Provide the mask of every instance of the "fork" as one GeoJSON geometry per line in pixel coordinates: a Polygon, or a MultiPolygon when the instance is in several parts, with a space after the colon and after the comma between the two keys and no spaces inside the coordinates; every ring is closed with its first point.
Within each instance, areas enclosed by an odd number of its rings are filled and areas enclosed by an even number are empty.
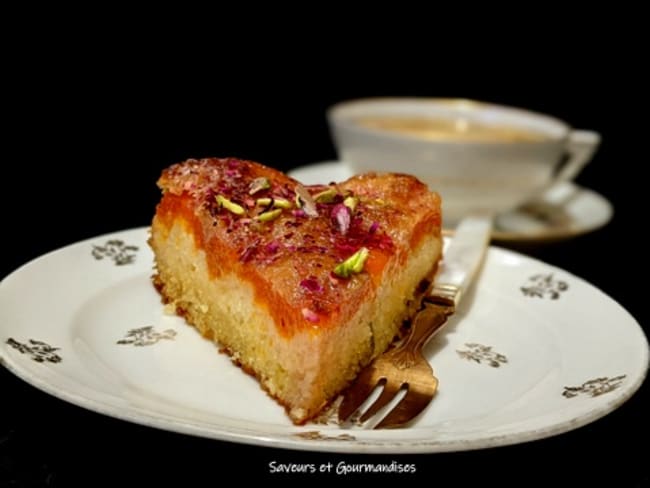
{"type": "Polygon", "coordinates": [[[428,341],[447,321],[448,317],[454,313],[464,293],[468,288],[483,260],[489,239],[492,221],[491,216],[472,216],[466,218],[460,223],[448,248],[431,292],[424,298],[422,306],[413,320],[406,339],[376,359],[360,373],[352,385],[342,394],[343,398],[338,411],[339,422],[344,423],[366,403],[370,403],[367,410],[360,415],[359,422],[366,422],[395,400],[402,389],[407,392],[373,428],[377,429],[402,426],[420,414],[432,400],[438,388],[438,379],[434,376],[432,368],[422,354],[422,349],[428,341]],[[384,387],[374,403],[370,397],[378,386],[384,387]]]}

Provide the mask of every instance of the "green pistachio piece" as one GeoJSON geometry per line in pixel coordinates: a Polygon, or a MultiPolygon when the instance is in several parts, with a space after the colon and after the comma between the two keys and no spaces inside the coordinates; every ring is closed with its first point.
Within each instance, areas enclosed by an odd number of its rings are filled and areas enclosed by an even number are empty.
{"type": "Polygon", "coordinates": [[[297,184],[295,188],[296,196],[296,204],[297,208],[301,208],[304,210],[305,214],[311,217],[318,217],[318,212],[315,201],[307,189],[301,184],[297,184]]]}
{"type": "Polygon", "coordinates": [[[221,195],[216,195],[216,200],[219,205],[224,208],[237,215],[242,215],[246,212],[243,207],[233,202],[226,198],[221,195]]]}
{"type": "Polygon", "coordinates": [[[272,203],[272,199],[270,198],[260,198],[256,200],[256,205],[261,206],[267,206],[271,204],[272,203]]]}
{"type": "Polygon", "coordinates": [[[321,203],[332,203],[337,195],[337,191],[333,188],[329,188],[317,194],[313,197],[316,202],[321,203]]]}
{"type": "Polygon", "coordinates": [[[344,261],[335,267],[334,274],[343,278],[348,278],[352,274],[360,273],[362,272],[366,261],[369,255],[369,249],[363,247],[356,252],[344,261]]]}
{"type": "Polygon", "coordinates": [[[290,201],[283,198],[260,198],[256,200],[256,205],[265,207],[271,205],[275,208],[289,209],[293,206],[290,201]]]}
{"type": "Polygon", "coordinates": [[[268,211],[258,215],[256,219],[262,222],[267,222],[275,219],[280,216],[281,212],[282,214],[282,209],[278,208],[278,209],[268,211]]]}
{"type": "Polygon", "coordinates": [[[249,186],[249,194],[252,195],[260,191],[271,188],[271,185],[269,179],[265,177],[258,177],[251,182],[249,186]]]}
{"type": "Polygon", "coordinates": [[[273,206],[281,209],[290,209],[292,206],[291,202],[283,198],[275,198],[273,204],[273,206]]]}
{"type": "Polygon", "coordinates": [[[359,197],[349,196],[344,199],[343,204],[347,207],[353,212],[359,202],[359,197]]]}

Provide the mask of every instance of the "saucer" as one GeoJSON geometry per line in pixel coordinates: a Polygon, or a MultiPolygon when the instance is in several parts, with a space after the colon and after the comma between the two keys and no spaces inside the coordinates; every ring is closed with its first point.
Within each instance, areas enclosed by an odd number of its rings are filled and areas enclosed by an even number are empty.
{"type": "MultiPolygon", "coordinates": [[[[609,222],[613,215],[613,206],[605,197],[593,191],[570,182],[562,182],[552,187],[537,199],[512,210],[499,215],[495,219],[495,227],[492,233],[492,238],[497,241],[508,242],[551,242],[570,238],[596,230],[609,222]]],[[[305,184],[317,184],[341,181],[351,177],[354,173],[346,164],[338,161],[325,161],[295,168],[289,171],[289,175],[305,184]]]]}

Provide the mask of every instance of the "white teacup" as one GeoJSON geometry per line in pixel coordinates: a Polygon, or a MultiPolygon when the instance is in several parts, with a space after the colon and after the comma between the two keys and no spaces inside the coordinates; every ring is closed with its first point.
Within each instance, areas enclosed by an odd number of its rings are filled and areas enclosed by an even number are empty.
{"type": "Polygon", "coordinates": [[[338,104],[328,110],[327,116],[339,157],[356,173],[372,171],[409,173],[415,175],[441,194],[443,201],[443,214],[446,224],[453,223],[466,215],[478,212],[500,213],[531,199],[557,182],[573,179],[590,160],[600,141],[599,134],[591,131],[575,130],[561,120],[527,110],[461,99],[403,98],[356,99],[338,104]]]}

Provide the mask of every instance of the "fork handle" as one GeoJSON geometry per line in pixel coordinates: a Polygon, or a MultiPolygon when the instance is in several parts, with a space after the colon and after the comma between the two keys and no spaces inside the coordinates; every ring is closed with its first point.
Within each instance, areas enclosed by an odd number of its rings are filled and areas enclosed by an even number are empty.
{"type": "Polygon", "coordinates": [[[406,339],[397,349],[413,353],[417,353],[425,346],[428,341],[447,321],[448,316],[454,312],[454,306],[450,304],[425,302],[423,309],[418,312],[412,322],[412,324],[406,339]]]}

